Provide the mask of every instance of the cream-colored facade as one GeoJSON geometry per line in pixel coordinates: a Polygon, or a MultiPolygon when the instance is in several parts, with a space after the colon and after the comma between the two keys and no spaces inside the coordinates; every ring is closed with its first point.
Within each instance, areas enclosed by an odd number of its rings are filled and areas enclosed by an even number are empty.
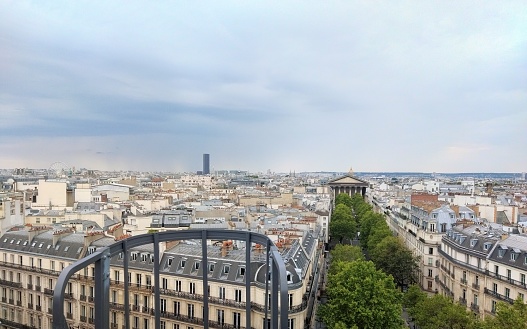
{"type": "Polygon", "coordinates": [[[518,297],[524,300],[527,293],[527,237],[516,234],[507,233],[497,226],[487,225],[482,226],[471,223],[460,223],[446,234],[442,239],[441,250],[440,273],[436,279],[440,287],[439,292],[465,305],[475,313],[482,317],[495,314],[497,301],[511,303],[518,297]]]}

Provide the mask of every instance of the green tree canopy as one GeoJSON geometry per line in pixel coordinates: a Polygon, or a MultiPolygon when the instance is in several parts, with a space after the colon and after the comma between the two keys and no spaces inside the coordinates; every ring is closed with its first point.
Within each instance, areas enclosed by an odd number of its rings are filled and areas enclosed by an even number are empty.
{"type": "MultiPolygon", "coordinates": [[[[393,276],[396,284],[402,289],[403,287],[417,282],[417,278],[416,273],[419,269],[419,259],[413,255],[412,251],[407,248],[401,240],[390,233],[390,236],[385,237],[375,246],[369,249],[371,259],[376,265],[380,269],[393,276]]],[[[376,243],[377,235],[373,234],[369,242],[371,244],[376,243]]]]}
{"type": "Polygon", "coordinates": [[[372,211],[367,211],[361,219],[360,224],[360,241],[361,245],[364,249],[368,247],[368,240],[373,227],[376,223],[380,221],[384,221],[384,219],[383,215],[377,214],[372,211]]]}
{"type": "Polygon", "coordinates": [[[412,314],[414,308],[422,303],[427,297],[426,293],[422,291],[420,287],[418,285],[414,284],[409,287],[409,288],[403,297],[403,306],[408,310],[409,314],[412,314]]]}
{"type": "Polygon", "coordinates": [[[402,325],[401,315],[402,309],[401,301],[402,295],[396,288],[392,277],[375,268],[373,262],[360,261],[342,262],[331,263],[339,268],[332,270],[328,277],[328,302],[321,306],[319,314],[324,322],[330,329],[343,328],[341,322],[348,328],[356,327],[366,329],[384,328],[388,329],[395,328],[400,329],[402,325]]]}
{"type": "Polygon", "coordinates": [[[348,194],[344,193],[339,193],[335,198],[335,206],[342,204],[346,205],[348,208],[352,209],[352,200],[350,196],[348,194]]]}
{"type": "Polygon", "coordinates": [[[344,238],[352,238],[355,236],[357,229],[355,220],[353,218],[351,210],[349,207],[343,204],[338,204],[335,208],[331,216],[331,220],[329,226],[330,233],[331,237],[341,240],[344,238]]]}
{"type": "MultiPolygon", "coordinates": [[[[478,327],[476,319],[472,313],[468,312],[465,306],[458,303],[454,303],[451,299],[442,295],[434,295],[433,297],[427,298],[420,303],[415,305],[411,310],[411,315],[414,319],[416,324],[422,329],[470,329],[478,327]]],[[[499,327],[503,329],[507,327],[499,327]]]]}
{"type": "Polygon", "coordinates": [[[362,252],[360,247],[356,246],[337,244],[334,249],[330,252],[331,256],[331,262],[342,261],[349,261],[349,262],[357,260],[364,260],[364,256],[362,252]]]}
{"type": "Polygon", "coordinates": [[[378,246],[382,240],[387,237],[393,237],[393,234],[386,223],[384,220],[378,221],[373,225],[368,238],[367,247],[369,251],[371,251],[376,248],[377,244],[378,246]]]}
{"type": "Polygon", "coordinates": [[[493,318],[487,318],[484,322],[484,328],[489,329],[501,328],[512,329],[527,329],[527,306],[521,298],[517,298],[512,305],[501,302],[498,303],[496,307],[496,316],[493,318]]]}

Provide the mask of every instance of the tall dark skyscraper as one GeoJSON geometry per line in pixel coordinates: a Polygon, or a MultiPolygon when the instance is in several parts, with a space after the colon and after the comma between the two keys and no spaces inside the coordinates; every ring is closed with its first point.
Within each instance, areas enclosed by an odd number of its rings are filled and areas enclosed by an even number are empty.
{"type": "Polygon", "coordinates": [[[207,175],[210,174],[210,155],[208,154],[203,154],[203,168],[202,173],[203,175],[207,175]]]}

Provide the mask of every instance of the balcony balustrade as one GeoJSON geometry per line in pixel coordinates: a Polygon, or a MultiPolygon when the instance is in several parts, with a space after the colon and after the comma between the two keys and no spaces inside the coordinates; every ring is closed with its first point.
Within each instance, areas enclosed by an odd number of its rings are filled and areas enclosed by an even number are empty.
{"type": "Polygon", "coordinates": [[[0,285],[7,286],[15,288],[22,288],[22,283],[16,282],[0,279],[0,285]]]}
{"type": "Polygon", "coordinates": [[[491,290],[487,288],[484,288],[485,295],[486,294],[487,294],[493,297],[511,304],[515,303],[513,302],[515,301],[511,298],[500,294],[495,291],[491,290]]]}
{"type": "MultiPolygon", "coordinates": [[[[95,265],[94,273],[95,297],[93,301],[95,309],[94,317],[88,319],[89,324],[95,324],[95,329],[105,329],[110,325],[108,308],[113,308],[124,312],[125,327],[130,328],[130,301],[130,290],[138,288],[150,292],[153,296],[153,304],[151,308],[145,307],[140,310],[154,316],[154,329],[160,329],[160,317],[176,318],[183,321],[201,326],[205,329],[219,326],[209,319],[209,303],[227,303],[222,300],[211,298],[206,288],[208,283],[208,273],[203,271],[202,283],[205,291],[204,295],[189,294],[183,298],[202,300],[203,318],[191,317],[161,312],[160,298],[161,294],[159,272],[160,242],[178,240],[201,239],[202,253],[202,262],[207,263],[207,241],[212,240],[238,240],[245,241],[246,245],[257,244],[266,246],[265,261],[267,266],[273,274],[264,285],[267,293],[271,295],[270,309],[254,303],[232,304],[236,307],[245,306],[245,314],[251,314],[251,310],[262,309],[270,322],[270,329],[287,328],[288,320],[288,312],[294,312],[307,306],[307,300],[288,310],[288,290],[285,265],[279,252],[266,235],[252,232],[221,230],[212,230],[203,230],[169,231],[131,237],[100,249],[64,269],[57,280],[53,296],[53,327],[57,329],[68,329],[68,325],[64,316],[64,293],[68,280],[78,272],[91,264],[95,265]],[[153,286],[130,287],[128,283],[128,267],[127,256],[131,248],[146,244],[152,244],[154,248],[153,257],[153,286]],[[110,276],[110,258],[124,252],[124,304],[110,303],[109,298],[110,276]]],[[[250,277],[251,248],[246,248],[246,277],[250,277]]],[[[245,286],[245,299],[250,300],[251,290],[251,285],[258,282],[242,281],[245,286]]],[[[245,328],[251,328],[252,317],[248,315],[245,319],[245,328]]],[[[243,327],[237,323],[237,327],[243,327]]]]}
{"type": "Polygon", "coordinates": [[[476,303],[471,303],[470,308],[473,312],[477,313],[481,312],[479,310],[479,305],[475,304],[476,303]]]}

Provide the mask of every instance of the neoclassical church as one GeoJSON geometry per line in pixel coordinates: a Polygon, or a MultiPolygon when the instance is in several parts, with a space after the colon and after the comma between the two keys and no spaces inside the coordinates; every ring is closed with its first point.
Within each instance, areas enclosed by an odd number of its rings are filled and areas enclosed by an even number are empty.
{"type": "Polygon", "coordinates": [[[335,200],[336,195],[343,193],[347,193],[350,197],[357,193],[359,193],[364,197],[366,193],[366,189],[369,187],[369,183],[358,178],[354,176],[354,171],[350,167],[350,171],[345,175],[334,179],[328,182],[328,186],[330,187],[332,200],[333,205],[335,200]]]}

